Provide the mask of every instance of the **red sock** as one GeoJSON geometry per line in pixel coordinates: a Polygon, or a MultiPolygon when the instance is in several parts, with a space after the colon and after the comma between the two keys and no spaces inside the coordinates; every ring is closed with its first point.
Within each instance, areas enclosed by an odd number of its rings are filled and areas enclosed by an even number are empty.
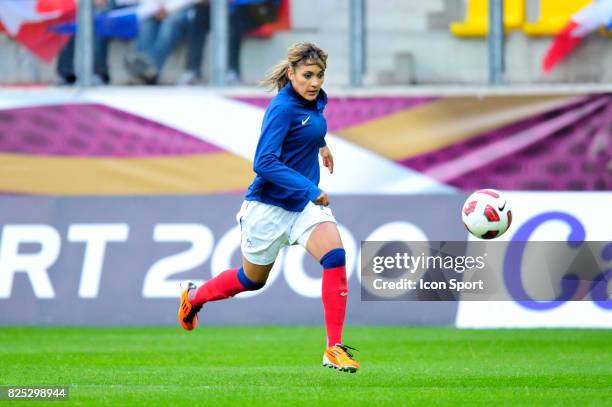
{"type": "Polygon", "coordinates": [[[348,291],[345,266],[339,266],[339,267],[324,269],[322,281],[322,298],[327,334],[328,347],[335,345],[337,343],[342,343],[342,331],[344,322],[348,291]]]}
{"type": "Polygon", "coordinates": [[[192,290],[189,294],[189,300],[195,307],[200,306],[206,302],[221,300],[232,297],[241,292],[249,290],[240,280],[238,274],[239,268],[234,268],[225,271],[205,283],[196,290],[192,290]]]}

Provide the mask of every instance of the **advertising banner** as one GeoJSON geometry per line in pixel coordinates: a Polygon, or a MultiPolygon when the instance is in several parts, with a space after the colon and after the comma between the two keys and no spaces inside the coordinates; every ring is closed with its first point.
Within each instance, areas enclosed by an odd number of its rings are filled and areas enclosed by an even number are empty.
{"type": "MultiPolygon", "coordinates": [[[[0,324],[122,325],[175,324],[181,282],[191,280],[199,284],[226,269],[240,265],[240,230],[234,218],[243,198],[240,194],[202,196],[52,198],[48,197],[3,197],[0,202],[0,324]]],[[[440,301],[363,301],[360,288],[361,241],[446,241],[467,242],[471,240],[461,221],[460,212],[465,195],[456,194],[437,195],[383,196],[347,195],[332,197],[332,206],[347,253],[347,272],[350,292],[347,318],[348,324],[423,324],[473,326],[475,321],[486,321],[481,311],[466,315],[463,311],[465,301],[456,302],[450,297],[440,301]]],[[[299,245],[282,250],[265,288],[241,295],[234,299],[205,305],[203,320],[211,324],[317,324],[323,320],[320,298],[321,268],[299,245]]],[[[601,209],[610,206],[612,196],[608,193],[571,194],[557,193],[533,193],[529,194],[508,194],[516,214],[510,230],[498,240],[609,240],[612,218],[597,216],[601,209]]],[[[594,325],[610,324],[609,301],[592,302],[585,297],[583,302],[593,308],[574,323],[592,320],[594,325]]],[[[535,314],[546,314],[547,306],[527,308],[510,296],[505,303],[535,314]]],[[[604,270],[611,269],[608,248],[594,261],[604,270]]],[[[506,315],[497,313],[495,321],[503,321],[506,315]]]]}

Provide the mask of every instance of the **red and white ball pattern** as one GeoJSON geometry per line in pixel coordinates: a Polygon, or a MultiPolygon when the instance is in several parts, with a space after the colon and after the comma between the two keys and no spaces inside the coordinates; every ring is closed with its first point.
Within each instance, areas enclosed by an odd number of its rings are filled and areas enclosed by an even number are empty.
{"type": "Polygon", "coordinates": [[[492,189],[483,189],[475,192],[468,197],[463,206],[462,211],[462,219],[465,226],[470,233],[476,237],[482,239],[492,239],[500,236],[506,232],[510,226],[512,221],[512,216],[511,205],[499,191],[492,189]]]}

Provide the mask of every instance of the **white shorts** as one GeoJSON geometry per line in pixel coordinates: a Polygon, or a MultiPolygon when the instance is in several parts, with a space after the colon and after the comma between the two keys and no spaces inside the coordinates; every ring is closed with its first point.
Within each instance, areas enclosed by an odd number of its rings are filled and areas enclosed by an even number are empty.
{"type": "Polygon", "coordinates": [[[267,265],[274,262],[279,252],[283,247],[297,243],[305,248],[309,237],[317,224],[325,222],[337,223],[330,208],[322,206],[309,202],[302,212],[292,212],[276,206],[255,201],[244,201],[236,217],[241,229],[241,245],[242,253],[249,262],[259,265],[267,265]]]}

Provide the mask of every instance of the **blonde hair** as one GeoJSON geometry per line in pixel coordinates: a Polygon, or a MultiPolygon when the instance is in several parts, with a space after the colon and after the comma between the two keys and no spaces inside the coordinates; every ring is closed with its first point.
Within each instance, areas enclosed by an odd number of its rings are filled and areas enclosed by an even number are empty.
{"type": "Polygon", "coordinates": [[[322,70],[326,70],[326,62],[329,55],[322,49],[313,43],[301,42],[292,45],[288,48],[287,59],[282,61],[273,68],[260,83],[263,86],[280,91],[289,81],[287,73],[289,68],[296,69],[298,65],[306,63],[318,65],[322,70]]]}

